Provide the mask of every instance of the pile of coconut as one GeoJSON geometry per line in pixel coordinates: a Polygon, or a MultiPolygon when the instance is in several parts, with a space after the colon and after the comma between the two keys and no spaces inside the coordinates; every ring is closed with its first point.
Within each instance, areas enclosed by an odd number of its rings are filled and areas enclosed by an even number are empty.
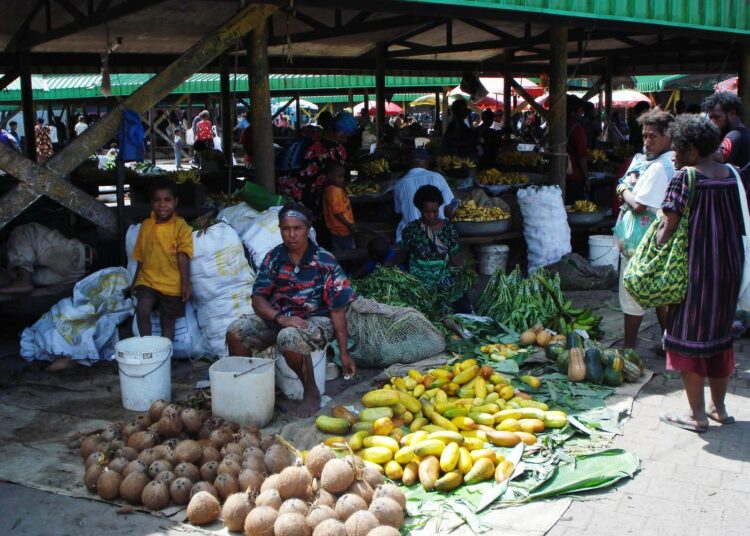
{"type": "Polygon", "coordinates": [[[84,483],[88,490],[106,500],[122,499],[133,505],[142,505],[151,510],[162,510],[170,504],[187,505],[188,520],[195,525],[211,524],[221,518],[228,530],[254,536],[397,536],[404,519],[405,496],[397,486],[386,484],[380,468],[352,455],[340,457],[337,451],[324,445],[315,446],[305,457],[280,437],[262,437],[257,427],[237,425],[199,410],[157,399],[146,413],[139,415],[131,422],[116,421],[103,430],[81,439],[80,452],[85,461],[84,483]]]}

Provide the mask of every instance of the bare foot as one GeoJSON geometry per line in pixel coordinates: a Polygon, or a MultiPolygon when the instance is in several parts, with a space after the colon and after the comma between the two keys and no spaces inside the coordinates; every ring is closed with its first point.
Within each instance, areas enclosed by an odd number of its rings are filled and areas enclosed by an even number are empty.
{"type": "Polygon", "coordinates": [[[731,424],[735,422],[734,416],[729,416],[727,412],[725,407],[720,409],[720,410],[713,406],[707,413],[708,418],[716,422],[723,424],[731,424]]]}
{"type": "Polygon", "coordinates": [[[291,414],[297,417],[304,418],[311,416],[318,412],[320,408],[320,395],[316,393],[314,394],[305,394],[302,400],[297,407],[292,410],[291,414]]]}
{"type": "Polygon", "coordinates": [[[700,421],[696,419],[691,415],[686,414],[684,415],[677,415],[673,413],[665,413],[659,416],[660,421],[673,426],[699,433],[707,431],[709,426],[708,421],[700,421]]]}
{"type": "Polygon", "coordinates": [[[59,358],[53,362],[53,363],[46,367],[45,371],[56,372],[73,368],[76,364],[74,360],[67,357],[62,357],[64,358],[59,358]]]}
{"type": "Polygon", "coordinates": [[[10,295],[25,294],[32,292],[34,288],[32,284],[19,280],[14,280],[12,283],[4,287],[0,288],[0,294],[10,295]]]}

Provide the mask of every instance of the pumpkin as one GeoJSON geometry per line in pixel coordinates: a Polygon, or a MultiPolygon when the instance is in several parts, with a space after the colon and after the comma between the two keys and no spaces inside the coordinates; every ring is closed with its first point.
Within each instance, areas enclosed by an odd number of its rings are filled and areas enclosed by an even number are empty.
{"type": "Polygon", "coordinates": [[[583,339],[578,333],[574,332],[569,335],[568,339],[567,344],[568,349],[578,348],[583,349],[583,339]]]}
{"type": "MultiPolygon", "coordinates": [[[[548,360],[556,361],[560,354],[566,350],[565,345],[558,343],[550,343],[545,349],[545,354],[548,360]]],[[[567,369],[563,372],[566,373],[567,369]]]]}
{"type": "Polygon", "coordinates": [[[569,350],[565,350],[559,354],[556,360],[556,364],[559,372],[562,374],[568,374],[568,369],[570,353],[569,350]]]}
{"type": "Polygon", "coordinates": [[[622,371],[623,381],[632,383],[638,381],[642,373],[641,369],[634,363],[625,359],[622,366],[622,371]]]}
{"type": "Polygon", "coordinates": [[[623,382],[623,374],[622,370],[624,361],[623,358],[618,356],[619,357],[614,358],[610,366],[606,367],[604,373],[604,382],[606,385],[615,387],[621,385],[623,382]]]}
{"type": "Polygon", "coordinates": [[[601,352],[603,353],[601,355],[603,365],[606,367],[610,366],[614,358],[618,357],[620,354],[617,349],[608,349],[601,352]]]}
{"type": "Polygon", "coordinates": [[[641,371],[645,369],[645,364],[643,360],[637,352],[633,349],[624,349],[622,356],[626,362],[632,363],[638,366],[641,371]]]}
{"type": "Polygon", "coordinates": [[[604,377],[604,371],[601,359],[601,353],[596,348],[591,348],[586,351],[585,355],[586,377],[586,381],[595,384],[602,384],[604,377]]]}
{"type": "Polygon", "coordinates": [[[583,381],[586,377],[586,368],[583,351],[581,348],[573,348],[569,350],[569,360],[567,374],[570,381],[575,382],[583,381]]]}

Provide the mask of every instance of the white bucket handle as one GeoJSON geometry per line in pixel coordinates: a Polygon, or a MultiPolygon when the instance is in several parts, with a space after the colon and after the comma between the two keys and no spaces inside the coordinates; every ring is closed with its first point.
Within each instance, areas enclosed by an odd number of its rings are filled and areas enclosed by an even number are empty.
{"type": "MultiPolygon", "coordinates": [[[[119,371],[120,373],[129,378],[140,379],[144,378],[150,375],[162,367],[166,363],[168,362],[170,357],[172,357],[172,353],[170,350],[170,354],[157,366],[150,371],[145,374],[141,375],[133,375],[126,373],[120,366],[119,371]]],[[[144,354],[144,359],[146,355],[151,355],[150,353],[148,354],[144,354]]]]}
{"type": "MultiPolygon", "coordinates": [[[[602,259],[611,254],[611,251],[606,251],[605,253],[598,257],[594,259],[590,259],[589,262],[589,263],[593,264],[593,263],[602,259]]],[[[614,245],[611,249],[617,249],[614,245]]],[[[619,253],[619,248],[618,250],[618,255],[619,253]]]]}
{"type": "Polygon", "coordinates": [[[236,378],[244,375],[269,364],[269,363],[262,362],[262,363],[256,365],[246,370],[241,372],[237,372],[233,374],[233,377],[236,378]]]}

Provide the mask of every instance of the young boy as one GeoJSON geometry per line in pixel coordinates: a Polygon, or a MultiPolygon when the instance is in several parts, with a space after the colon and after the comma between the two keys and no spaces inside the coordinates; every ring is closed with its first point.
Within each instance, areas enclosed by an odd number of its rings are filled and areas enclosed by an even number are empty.
{"type": "Polygon", "coordinates": [[[151,314],[154,309],[159,307],[162,336],[174,340],[176,319],[185,315],[185,303],[191,295],[189,263],[193,253],[192,228],[174,212],[178,203],[175,183],[165,180],[154,184],[151,189],[151,216],[142,223],[133,252],[133,257],[138,263],[132,286],[133,295],[137,298],[136,315],[139,332],[141,336],[151,335],[151,314]]]}
{"type": "Polygon", "coordinates": [[[345,166],[337,162],[332,162],[327,165],[326,174],[327,185],[324,191],[323,199],[324,221],[331,234],[332,242],[332,248],[333,252],[355,249],[354,234],[356,230],[352,209],[344,187],[346,170],[345,166]]]}

